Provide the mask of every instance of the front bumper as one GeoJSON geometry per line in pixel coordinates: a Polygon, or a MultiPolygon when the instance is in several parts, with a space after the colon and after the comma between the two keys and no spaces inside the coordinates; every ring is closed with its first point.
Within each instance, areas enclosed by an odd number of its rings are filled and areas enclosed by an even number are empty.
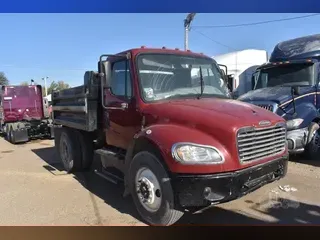
{"type": "Polygon", "coordinates": [[[172,183],[175,195],[176,207],[185,209],[188,208],[206,207],[211,205],[230,201],[241,197],[261,187],[262,186],[279,179],[285,176],[287,172],[288,155],[285,156],[271,162],[270,162],[247,168],[242,170],[231,172],[208,175],[176,175],[172,177],[172,183]]]}
{"type": "Polygon", "coordinates": [[[302,129],[298,129],[287,131],[287,140],[289,153],[299,153],[304,151],[304,148],[306,144],[308,135],[308,128],[300,128],[302,129]]]}

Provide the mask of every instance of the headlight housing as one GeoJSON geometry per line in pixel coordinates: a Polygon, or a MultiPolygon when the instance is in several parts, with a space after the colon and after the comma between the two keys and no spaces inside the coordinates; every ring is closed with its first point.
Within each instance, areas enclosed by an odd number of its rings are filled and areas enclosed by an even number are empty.
{"type": "Polygon", "coordinates": [[[190,143],[176,143],[172,148],[172,152],[173,158],[183,164],[220,164],[224,162],[224,158],[220,151],[214,147],[210,146],[201,145],[190,143]]]}
{"type": "Polygon", "coordinates": [[[300,125],[304,120],[300,118],[296,118],[296,119],[289,120],[286,122],[287,128],[288,130],[296,128],[299,126],[300,126],[300,125]]]}

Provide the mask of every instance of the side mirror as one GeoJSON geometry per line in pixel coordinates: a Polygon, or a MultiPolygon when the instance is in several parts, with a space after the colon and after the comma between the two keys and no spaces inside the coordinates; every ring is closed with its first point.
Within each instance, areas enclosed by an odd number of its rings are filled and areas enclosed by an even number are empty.
{"type": "Polygon", "coordinates": [[[228,76],[227,74],[227,81],[228,87],[232,93],[233,89],[234,91],[233,86],[234,88],[233,84],[234,80],[234,75],[233,74],[229,74],[228,76]]]}
{"type": "Polygon", "coordinates": [[[111,63],[108,61],[101,61],[103,62],[99,62],[99,76],[101,80],[101,84],[103,87],[110,88],[110,81],[112,72],[111,69],[111,63]]]}
{"type": "Polygon", "coordinates": [[[293,85],[292,90],[293,95],[298,95],[299,97],[300,93],[300,87],[298,86],[294,86],[293,85]]]}
{"type": "Polygon", "coordinates": [[[251,80],[251,90],[254,90],[255,84],[255,77],[256,76],[252,75],[251,80]]]}

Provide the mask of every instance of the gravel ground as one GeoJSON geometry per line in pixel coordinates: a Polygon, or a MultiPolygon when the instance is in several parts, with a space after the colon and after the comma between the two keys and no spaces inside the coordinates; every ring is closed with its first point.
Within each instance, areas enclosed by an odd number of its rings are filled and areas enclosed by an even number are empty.
{"type": "MultiPolygon", "coordinates": [[[[0,138],[0,187],[2,191],[0,198],[0,225],[145,225],[140,222],[133,204],[130,198],[122,199],[122,188],[112,184],[91,173],[73,175],[64,173],[56,159],[52,140],[40,140],[21,145],[13,145],[0,138]]],[[[290,160],[288,175],[283,179],[263,187],[256,191],[240,199],[214,207],[201,214],[193,215],[185,215],[178,224],[264,224],[268,223],[275,224],[292,224],[307,223],[320,224],[320,157],[318,162],[306,161],[296,156],[290,160]],[[279,189],[289,184],[289,192],[279,189]]]]}

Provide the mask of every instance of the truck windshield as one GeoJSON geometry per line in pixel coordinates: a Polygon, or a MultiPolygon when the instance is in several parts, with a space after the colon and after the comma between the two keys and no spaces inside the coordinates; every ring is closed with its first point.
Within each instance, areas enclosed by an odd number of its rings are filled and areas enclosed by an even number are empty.
{"type": "Polygon", "coordinates": [[[313,63],[309,64],[302,63],[304,64],[295,64],[283,65],[275,67],[260,70],[255,87],[255,89],[263,88],[267,87],[284,86],[306,86],[313,85],[313,77],[314,73],[313,69],[313,63]]]}
{"type": "Polygon", "coordinates": [[[10,97],[17,97],[17,96],[21,98],[27,98],[32,97],[36,95],[37,95],[36,92],[37,91],[36,87],[32,86],[17,86],[13,87],[6,87],[5,94],[3,95],[10,97]]]}
{"type": "Polygon", "coordinates": [[[139,79],[142,90],[142,94],[145,101],[152,102],[167,99],[192,98],[199,97],[213,97],[230,98],[229,91],[217,65],[213,60],[206,58],[167,54],[142,54],[138,56],[137,65],[139,75],[139,79]],[[201,69],[202,74],[199,73],[201,69]]]}

